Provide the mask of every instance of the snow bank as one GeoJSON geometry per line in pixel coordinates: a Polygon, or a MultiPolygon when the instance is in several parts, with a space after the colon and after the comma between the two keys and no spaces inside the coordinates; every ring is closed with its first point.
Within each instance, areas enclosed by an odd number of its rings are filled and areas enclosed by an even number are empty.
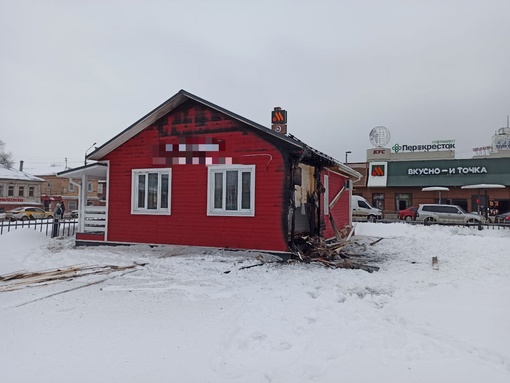
{"type": "MultiPolygon", "coordinates": [[[[73,248],[71,243],[41,237],[26,230],[0,239],[2,249],[23,248],[24,257],[17,259],[23,268],[54,267],[75,263],[116,264],[147,262],[146,266],[134,272],[109,278],[92,277],[0,294],[0,336],[6,346],[0,352],[4,367],[2,373],[5,381],[74,382],[106,381],[111,382],[232,382],[375,382],[506,382],[510,380],[510,305],[509,252],[510,230],[485,230],[416,226],[401,224],[358,224],[353,249],[361,250],[382,269],[371,274],[358,270],[331,270],[319,265],[269,263],[247,269],[242,267],[258,264],[257,254],[209,250],[204,253],[181,247],[151,248],[147,246],[83,248],[73,248]],[[431,256],[439,257],[439,270],[431,268],[431,256]],[[385,238],[371,246],[380,237],[385,238]]],[[[3,254],[0,260],[0,271],[10,262],[3,254]]]]}

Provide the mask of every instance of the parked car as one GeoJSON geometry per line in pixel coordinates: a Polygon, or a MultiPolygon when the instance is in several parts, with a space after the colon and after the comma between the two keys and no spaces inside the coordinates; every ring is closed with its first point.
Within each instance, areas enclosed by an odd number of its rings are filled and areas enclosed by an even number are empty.
{"type": "Polygon", "coordinates": [[[408,221],[415,220],[416,218],[416,212],[418,208],[419,207],[413,206],[399,211],[399,219],[402,220],[408,221]]]}
{"type": "Polygon", "coordinates": [[[370,222],[375,222],[379,219],[382,219],[382,211],[376,208],[372,207],[366,199],[360,196],[354,195],[353,194],[351,202],[352,215],[354,219],[362,220],[366,220],[370,222]]]}
{"type": "Polygon", "coordinates": [[[4,208],[0,208],[0,221],[2,221],[6,219],[6,214],[4,208]]]}
{"type": "Polygon", "coordinates": [[[434,204],[420,204],[416,212],[416,221],[451,223],[457,223],[461,224],[472,223],[472,224],[484,222],[484,217],[477,214],[468,213],[458,205],[434,204]]]}
{"type": "Polygon", "coordinates": [[[490,222],[488,223],[492,222],[490,217],[488,216],[486,219],[484,214],[485,213],[476,211],[472,211],[468,213],[476,215],[478,215],[482,217],[482,222],[490,222]]]}
{"type": "Polygon", "coordinates": [[[494,218],[494,222],[497,223],[505,223],[510,224],[510,212],[506,212],[508,213],[497,214],[494,218]]]}
{"type": "Polygon", "coordinates": [[[24,220],[22,221],[37,219],[53,219],[53,213],[44,210],[44,209],[36,207],[19,207],[14,209],[13,209],[6,212],[6,219],[11,221],[18,220],[24,220]]]}
{"type": "Polygon", "coordinates": [[[78,218],[79,212],[79,210],[72,210],[70,213],[71,218],[78,218]]]}

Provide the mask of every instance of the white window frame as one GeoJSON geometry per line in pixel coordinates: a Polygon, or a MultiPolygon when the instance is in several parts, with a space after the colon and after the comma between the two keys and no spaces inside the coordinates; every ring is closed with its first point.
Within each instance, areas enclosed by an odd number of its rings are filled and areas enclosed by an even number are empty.
{"type": "MultiPolygon", "coordinates": [[[[255,165],[208,165],[208,172],[207,215],[210,216],[255,216],[255,165]],[[226,171],[236,171],[240,174],[243,172],[250,172],[250,209],[244,209],[240,208],[242,205],[242,192],[238,192],[238,203],[237,201],[238,210],[226,210],[226,171]],[[215,178],[214,175],[218,173],[223,173],[222,202],[222,208],[214,208],[214,198],[215,186],[214,182],[215,178]]],[[[242,177],[238,175],[238,191],[240,191],[242,187],[242,177]]]]}
{"type": "Polygon", "coordinates": [[[171,195],[172,185],[171,168],[152,168],[150,169],[132,169],[132,182],[131,205],[131,214],[160,215],[171,215],[171,195]],[[147,209],[148,195],[148,178],[149,173],[154,173],[158,174],[157,207],[156,209],[147,209]],[[162,208],[161,205],[161,194],[160,196],[161,188],[158,186],[161,185],[161,175],[166,174],[168,175],[168,201],[167,208],[162,208]],[[138,207],[138,175],[146,175],[145,186],[145,207],[138,207]]]}
{"type": "Polygon", "coordinates": [[[87,191],[88,193],[92,193],[93,191],[93,183],[92,181],[88,181],[87,184],[87,191]]]}
{"type": "Polygon", "coordinates": [[[71,181],[70,179],[68,188],[69,192],[74,192],[74,184],[72,183],[72,179],[71,181]]]}

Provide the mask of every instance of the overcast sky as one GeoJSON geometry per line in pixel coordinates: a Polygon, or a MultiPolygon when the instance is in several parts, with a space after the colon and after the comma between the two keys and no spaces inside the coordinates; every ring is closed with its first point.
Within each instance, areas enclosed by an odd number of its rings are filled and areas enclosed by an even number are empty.
{"type": "Polygon", "coordinates": [[[0,138],[17,161],[25,160],[25,168],[43,167],[53,163],[63,165],[66,157],[71,168],[82,165],[85,152],[92,144],[101,145],[182,89],[270,128],[270,112],[276,105],[288,110],[288,131],[313,147],[342,161],[350,150],[349,161],[365,161],[366,149],[372,147],[368,134],[374,126],[384,125],[391,131],[390,147],[394,144],[429,144],[432,140],[455,139],[457,158],[471,158],[473,147],[488,145],[495,131],[505,125],[510,109],[510,0],[434,0],[270,1],[182,0],[178,1],[40,0],[0,0],[0,138]]]}

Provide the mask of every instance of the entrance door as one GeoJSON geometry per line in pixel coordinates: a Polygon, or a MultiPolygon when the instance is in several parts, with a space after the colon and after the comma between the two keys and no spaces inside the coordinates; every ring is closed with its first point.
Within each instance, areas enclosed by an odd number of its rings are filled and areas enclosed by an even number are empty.
{"type": "Polygon", "coordinates": [[[407,209],[407,208],[412,206],[412,195],[409,193],[398,193],[400,194],[395,194],[395,202],[396,210],[402,210],[407,209]]]}
{"type": "Polygon", "coordinates": [[[372,206],[382,211],[386,210],[385,209],[385,197],[384,193],[373,193],[372,198],[372,206]]]}
{"type": "Polygon", "coordinates": [[[473,195],[472,198],[472,207],[471,211],[475,212],[479,212],[479,213],[484,215],[486,209],[488,205],[484,195],[473,195]]]}

